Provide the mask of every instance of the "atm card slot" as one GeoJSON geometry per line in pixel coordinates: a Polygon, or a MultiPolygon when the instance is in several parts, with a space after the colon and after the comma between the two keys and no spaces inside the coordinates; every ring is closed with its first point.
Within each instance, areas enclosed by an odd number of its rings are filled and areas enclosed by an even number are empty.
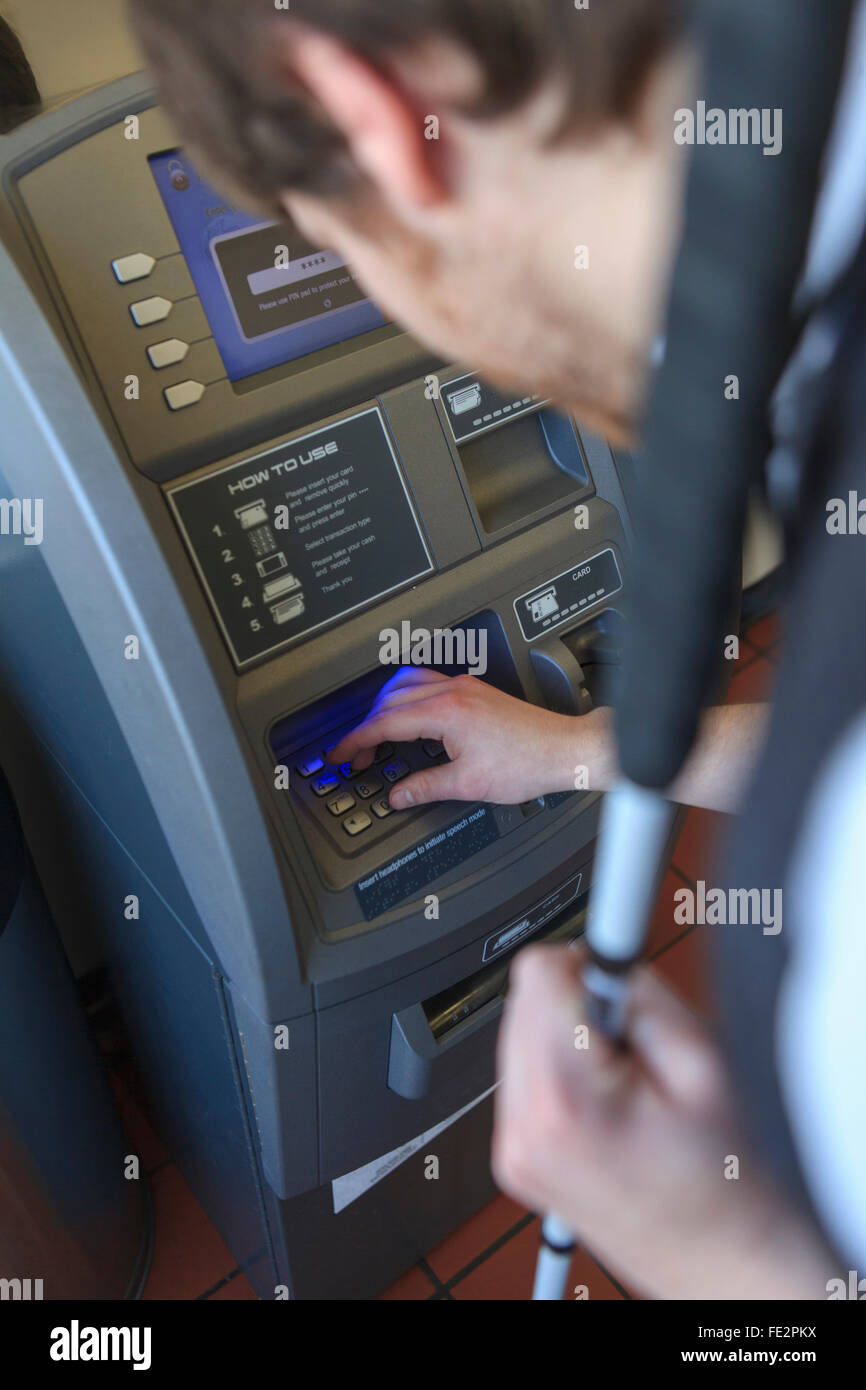
{"type": "Polygon", "coordinates": [[[544,593],[537,595],[532,599],[527,601],[527,607],[530,612],[534,622],[540,622],[545,618],[559,611],[559,603],[556,586],[550,586],[544,593]]]}
{"type": "Polygon", "coordinates": [[[269,520],[266,502],[261,498],[254,502],[247,504],[243,507],[236,509],[235,514],[239,521],[243,530],[247,531],[268,524],[269,520]]]}

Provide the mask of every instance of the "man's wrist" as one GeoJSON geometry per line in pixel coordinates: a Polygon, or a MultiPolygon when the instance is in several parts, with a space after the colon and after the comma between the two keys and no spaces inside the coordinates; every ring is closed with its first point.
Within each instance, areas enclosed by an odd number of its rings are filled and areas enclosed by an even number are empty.
{"type": "Polygon", "coordinates": [[[560,735],[553,749],[553,762],[549,774],[550,790],[554,792],[576,790],[602,792],[609,790],[616,780],[617,766],[613,728],[613,711],[608,708],[596,708],[587,715],[576,717],[562,717],[560,735]]]}

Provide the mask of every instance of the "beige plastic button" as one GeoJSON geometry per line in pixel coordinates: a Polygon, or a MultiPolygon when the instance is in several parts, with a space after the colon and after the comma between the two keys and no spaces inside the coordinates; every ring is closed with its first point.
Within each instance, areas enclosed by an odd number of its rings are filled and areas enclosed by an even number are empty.
{"type": "Polygon", "coordinates": [[[156,259],[144,253],[136,253],[125,257],[117,259],[112,262],[112,268],[119,283],[125,284],[146,278],[150,275],[156,263],[156,259]]]}
{"type": "Polygon", "coordinates": [[[199,402],[205,393],[206,387],[201,383],[190,380],[165,389],[164,396],[171,410],[178,411],[194,405],[199,402]]]}
{"type": "Polygon", "coordinates": [[[372,820],[368,814],[361,812],[357,812],[342,822],[344,831],[350,836],[354,837],[362,833],[372,825],[372,820]]]}
{"type": "Polygon", "coordinates": [[[130,311],[134,321],[140,328],[162,321],[167,318],[173,307],[172,302],[162,297],[158,296],[136,302],[130,306],[130,311]]]}
{"type": "Polygon", "coordinates": [[[154,369],[160,370],[179,363],[184,360],[189,350],[189,344],[177,339],[170,339],[147,348],[147,354],[154,369]]]}

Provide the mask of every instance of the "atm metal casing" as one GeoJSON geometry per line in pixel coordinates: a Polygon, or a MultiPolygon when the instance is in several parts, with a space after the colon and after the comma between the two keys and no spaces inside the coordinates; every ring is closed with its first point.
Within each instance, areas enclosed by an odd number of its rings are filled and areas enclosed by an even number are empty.
{"type": "Polygon", "coordinates": [[[478,402],[466,365],[442,364],[393,325],[231,386],[147,166],[147,156],[178,145],[141,74],[50,111],[3,140],[0,212],[0,497],[42,499],[43,544],[0,540],[2,751],[53,911],[80,971],[107,962],[161,1131],[181,1169],[261,1297],[363,1297],[380,1289],[494,1193],[488,1162],[492,1098],[494,1058],[501,989],[437,1037],[424,1006],[478,979],[502,930],[527,922],[513,949],[555,925],[566,937],[581,926],[599,799],[580,790],[541,808],[495,808],[495,841],[370,921],[361,913],[355,883],[467,809],[436,806],[401,821],[384,847],[343,853],[315,831],[292,796],[275,785],[275,730],[300,741],[345,716],[384,673],[377,662],[383,628],[452,628],[485,614],[513,682],[529,702],[550,703],[552,669],[566,697],[573,672],[556,623],[544,638],[526,639],[514,603],[537,593],[537,619],[550,615],[550,582],[608,550],[626,580],[628,523],[619,459],[599,438],[574,434],[581,465],[573,475],[523,459],[539,442],[535,407],[477,440],[457,442],[435,379],[464,413],[478,402]],[[379,411],[432,559],[427,577],[241,669],[232,659],[169,500],[174,489],[368,410],[379,411]],[[128,311],[143,286],[117,284],[110,263],[138,251],[158,259],[145,291],[175,301],[170,331],[197,344],[176,370],[151,370],[144,349],[166,332],[137,329],[128,311]],[[337,1211],[333,1184],[468,1109],[421,1147],[337,1211]],[[213,383],[198,406],[172,414],[162,390],[189,377],[213,383]]]}

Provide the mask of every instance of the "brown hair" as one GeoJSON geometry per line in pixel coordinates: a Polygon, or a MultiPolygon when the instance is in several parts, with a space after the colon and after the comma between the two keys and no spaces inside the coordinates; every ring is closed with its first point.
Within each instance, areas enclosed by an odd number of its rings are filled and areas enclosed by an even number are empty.
{"type": "Polygon", "coordinates": [[[6,20],[0,17],[0,134],[7,134],[39,109],[40,95],[35,77],[18,38],[6,20]]]}
{"type": "Polygon", "coordinates": [[[484,96],[474,112],[480,117],[501,114],[522,104],[548,73],[567,81],[573,121],[586,123],[627,118],[653,63],[680,33],[686,0],[592,0],[588,8],[577,8],[574,0],[292,0],[286,13],[271,0],[132,0],[132,17],[147,58],[158,80],[164,105],[194,156],[228,187],[273,213],[281,189],[327,194],[346,188],[352,172],[342,137],[297,85],[291,84],[270,59],[268,39],[275,23],[294,19],[343,40],[373,65],[431,33],[461,42],[480,62],[486,81],[484,96]]]}

